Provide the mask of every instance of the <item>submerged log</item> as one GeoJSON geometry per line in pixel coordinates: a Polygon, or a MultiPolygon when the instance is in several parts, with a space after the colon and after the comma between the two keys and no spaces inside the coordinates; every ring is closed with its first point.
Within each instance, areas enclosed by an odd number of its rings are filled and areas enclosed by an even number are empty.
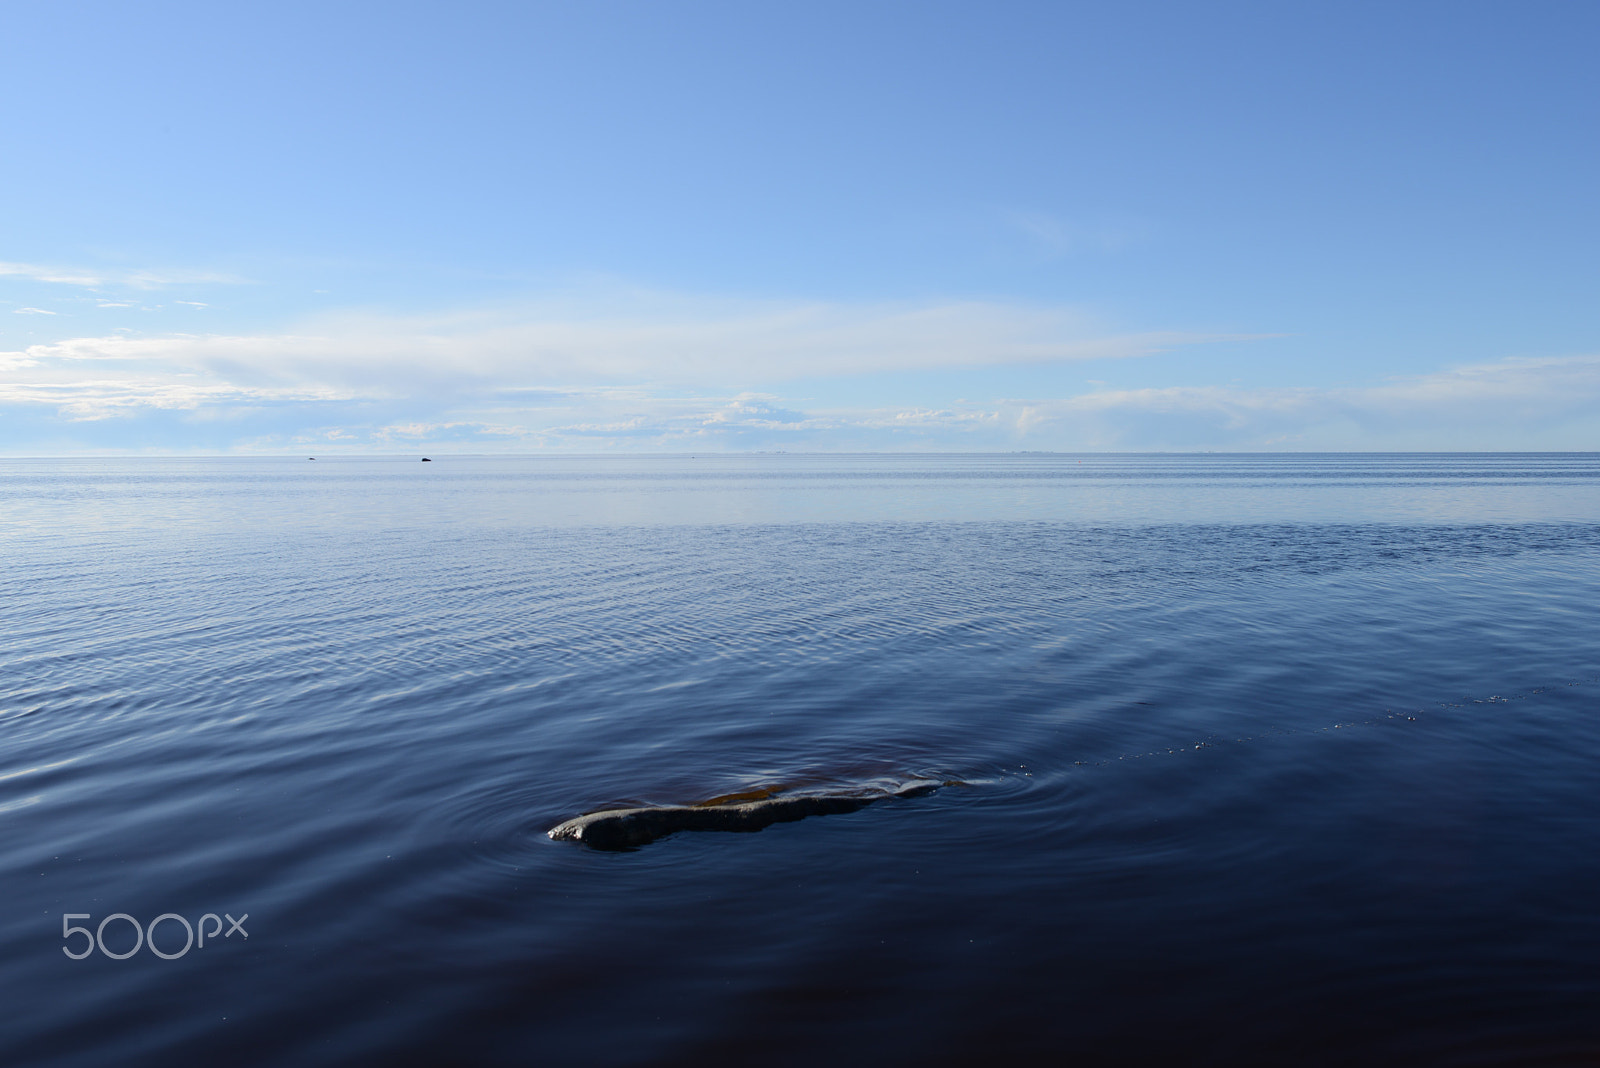
{"type": "Polygon", "coordinates": [[[935,780],[915,780],[895,787],[777,795],[764,791],[732,795],[697,805],[672,805],[604,810],[566,821],[548,830],[550,839],[579,841],[599,850],[620,850],[640,846],[680,831],[715,831],[754,832],[778,822],[792,822],[809,816],[851,812],[880,801],[924,796],[952,783],[935,780]]]}

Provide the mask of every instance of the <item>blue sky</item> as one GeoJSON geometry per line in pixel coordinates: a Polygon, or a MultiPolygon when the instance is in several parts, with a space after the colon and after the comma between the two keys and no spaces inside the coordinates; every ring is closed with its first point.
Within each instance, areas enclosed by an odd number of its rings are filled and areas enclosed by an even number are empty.
{"type": "Polygon", "coordinates": [[[705,450],[1600,449],[1600,6],[1587,3],[855,3],[39,4],[8,7],[0,125],[0,454],[705,450]]]}

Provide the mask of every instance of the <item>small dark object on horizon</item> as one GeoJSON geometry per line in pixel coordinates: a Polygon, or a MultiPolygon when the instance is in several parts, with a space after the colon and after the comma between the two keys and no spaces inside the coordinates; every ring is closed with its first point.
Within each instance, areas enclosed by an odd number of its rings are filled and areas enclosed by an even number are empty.
{"type": "Polygon", "coordinates": [[[421,462],[431,462],[430,458],[426,457],[421,458],[421,462]]]}

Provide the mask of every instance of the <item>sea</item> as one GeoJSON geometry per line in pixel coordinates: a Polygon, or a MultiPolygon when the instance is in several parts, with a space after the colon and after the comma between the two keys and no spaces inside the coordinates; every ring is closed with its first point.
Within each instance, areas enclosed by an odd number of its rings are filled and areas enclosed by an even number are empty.
{"type": "Polygon", "coordinates": [[[216,1065],[721,1066],[1056,1064],[1555,1065],[1600,1063],[1600,454],[683,455],[0,459],[0,1065],[216,1065]],[[877,790],[920,779],[947,784],[935,792],[744,832],[686,832],[615,851],[546,835],[560,821],[606,808],[697,803],[734,793],[877,790]]]}

